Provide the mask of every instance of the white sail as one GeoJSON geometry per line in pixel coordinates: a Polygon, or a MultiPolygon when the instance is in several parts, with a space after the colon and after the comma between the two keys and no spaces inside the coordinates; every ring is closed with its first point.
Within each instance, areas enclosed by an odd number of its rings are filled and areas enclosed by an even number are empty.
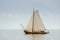
{"type": "Polygon", "coordinates": [[[31,17],[28,23],[26,28],[24,29],[31,32],[32,32],[32,27],[33,17],[31,17]]]}
{"type": "Polygon", "coordinates": [[[34,14],[34,29],[33,27],[34,31],[44,31],[45,29],[45,27],[40,17],[38,10],[36,10],[34,14]]]}
{"type": "Polygon", "coordinates": [[[45,29],[45,27],[39,15],[39,13],[36,9],[36,11],[33,10],[33,15],[29,21],[25,30],[32,32],[32,30],[35,31],[44,31],[45,29]]]}

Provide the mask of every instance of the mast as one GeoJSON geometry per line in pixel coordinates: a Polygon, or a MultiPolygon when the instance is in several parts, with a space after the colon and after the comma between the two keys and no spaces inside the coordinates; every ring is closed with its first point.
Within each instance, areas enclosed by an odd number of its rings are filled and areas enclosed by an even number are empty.
{"type": "Polygon", "coordinates": [[[33,10],[33,17],[32,28],[32,33],[34,30],[34,8],[33,10]]]}

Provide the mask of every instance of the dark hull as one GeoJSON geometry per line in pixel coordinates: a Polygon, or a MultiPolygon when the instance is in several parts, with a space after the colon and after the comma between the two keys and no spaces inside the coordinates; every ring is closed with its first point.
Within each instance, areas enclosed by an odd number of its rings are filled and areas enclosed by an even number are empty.
{"type": "Polygon", "coordinates": [[[25,34],[46,34],[50,32],[43,32],[45,31],[41,32],[31,32],[25,31],[24,30],[25,34]]]}

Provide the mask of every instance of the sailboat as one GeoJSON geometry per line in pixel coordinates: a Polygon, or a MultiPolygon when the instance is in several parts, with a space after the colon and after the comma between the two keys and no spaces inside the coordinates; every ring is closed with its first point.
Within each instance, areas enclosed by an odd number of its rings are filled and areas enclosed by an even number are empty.
{"type": "Polygon", "coordinates": [[[44,25],[40,17],[38,10],[34,10],[33,8],[33,14],[30,19],[26,27],[27,28],[24,28],[25,35],[26,34],[47,34],[48,32],[44,30],[46,30],[44,25]]]}

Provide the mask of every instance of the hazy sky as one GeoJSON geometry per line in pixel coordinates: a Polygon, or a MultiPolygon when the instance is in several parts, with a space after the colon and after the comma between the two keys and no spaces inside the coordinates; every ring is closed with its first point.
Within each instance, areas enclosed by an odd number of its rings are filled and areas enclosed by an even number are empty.
{"type": "Polygon", "coordinates": [[[47,29],[60,29],[60,0],[0,0],[0,29],[21,29],[23,28],[19,25],[22,24],[23,24],[25,28],[33,12],[33,9],[35,9],[39,10],[39,13],[44,24],[47,29]]]}

